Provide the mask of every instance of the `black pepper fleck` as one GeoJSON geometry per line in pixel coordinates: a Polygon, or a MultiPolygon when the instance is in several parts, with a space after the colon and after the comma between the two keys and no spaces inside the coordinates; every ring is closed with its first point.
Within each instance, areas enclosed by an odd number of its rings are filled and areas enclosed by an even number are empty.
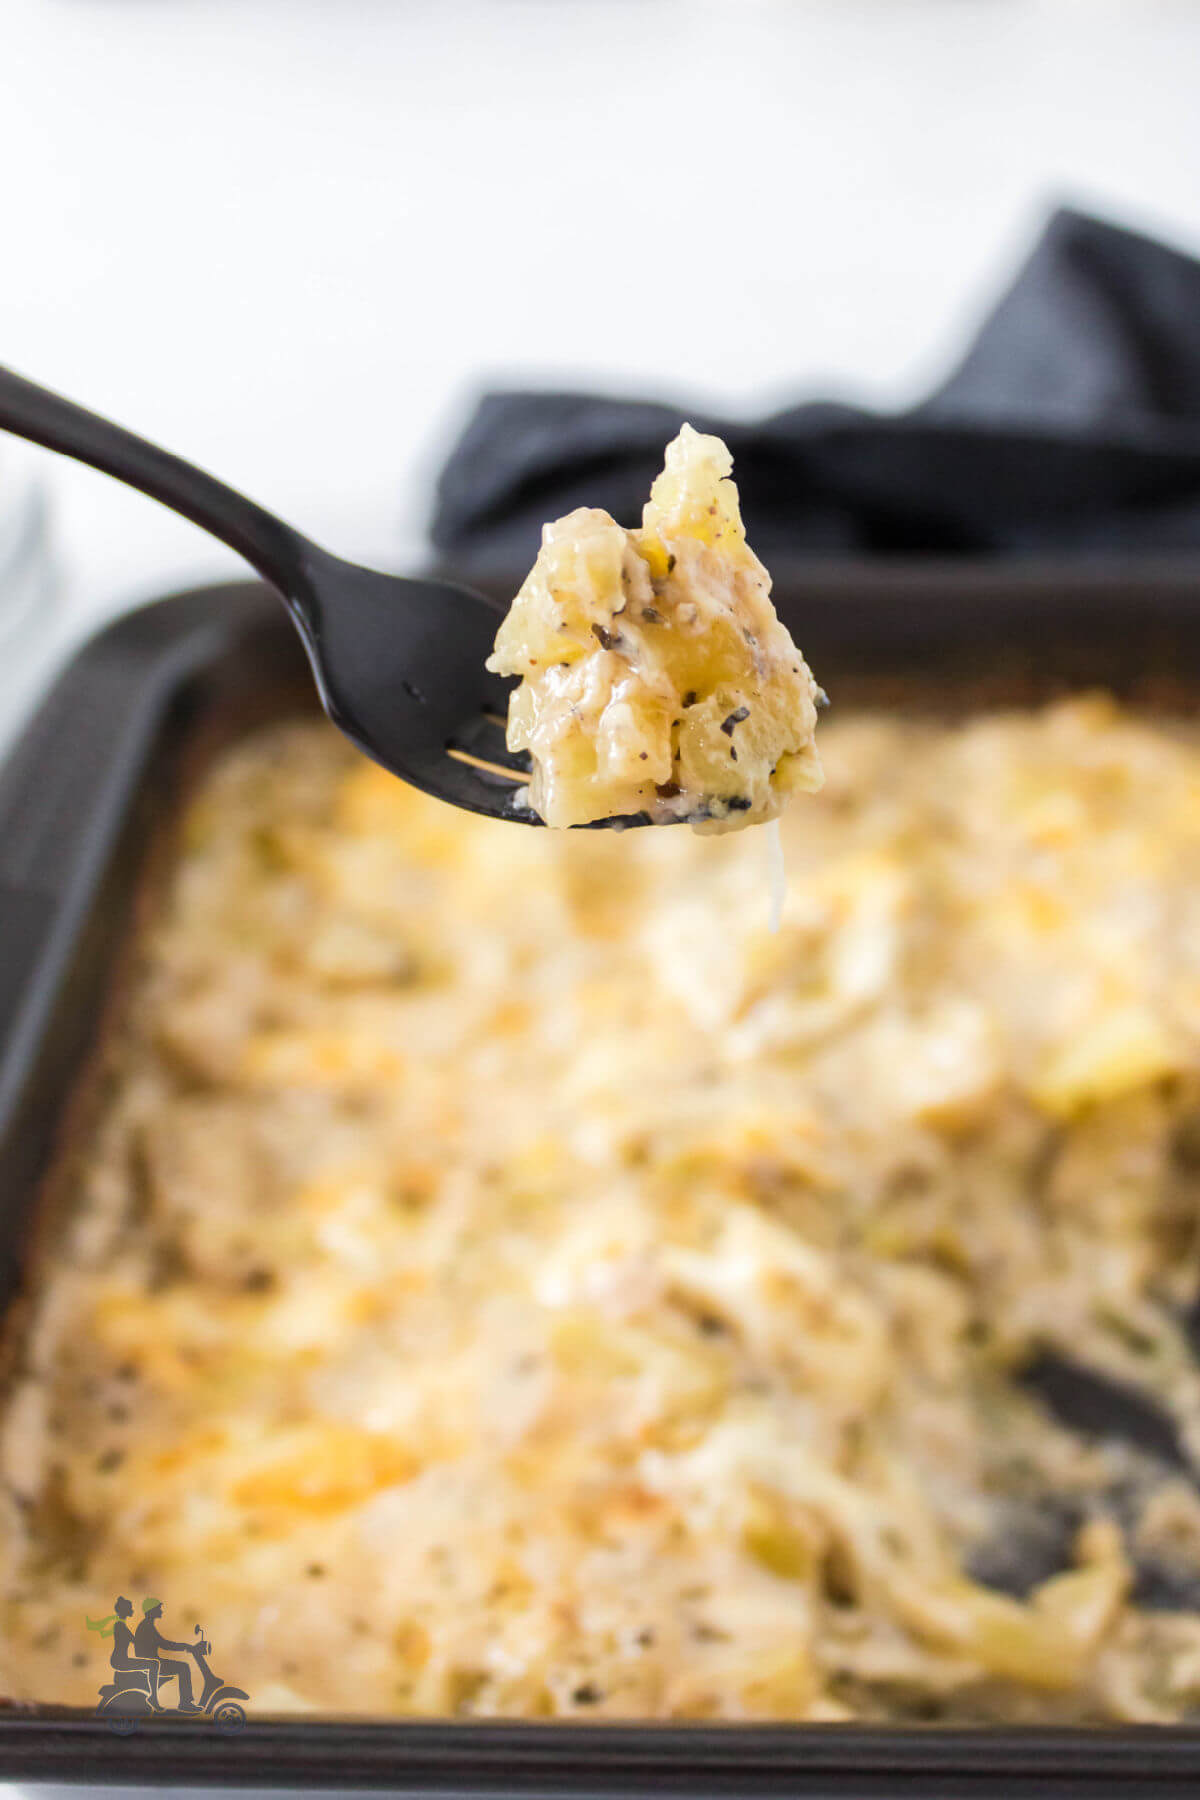
{"type": "Polygon", "coordinates": [[[742,706],[729,714],[721,723],[720,730],[725,734],[731,737],[735,727],[749,717],[749,707],[742,706]]]}
{"type": "Polygon", "coordinates": [[[598,1703],[603,1697],[602,1691],[594,1684],[589,1682],[582,1684],[574,1690],[572,1698],[576,1704],[587,1705],[598,1703]]]}
{"type": "Polygon", "coordinates": [[[604,650],[612,650],[617,642],[616,637],[602,626],[594,623],[591,628],[592,633],[604,650]]]}

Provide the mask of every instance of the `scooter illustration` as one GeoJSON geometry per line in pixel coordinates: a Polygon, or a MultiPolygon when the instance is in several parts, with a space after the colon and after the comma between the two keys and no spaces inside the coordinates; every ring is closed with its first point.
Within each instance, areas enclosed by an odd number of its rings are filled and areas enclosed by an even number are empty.
{"type": "Polygon", "coordinates": [[[123,1736],[136,1729],[138,1720],[156,1711],[183,1716],[210,1717],[219,1731],[232,1734],[240,1730],[247,1720],[242,1703],[250,1698],[240,1687],[226,1683],[213,1671],[207,1659],[212,1651],[212,1643],[205,1636],[201,1625],[195,1625],[195,1643],[184,1646],[195,1662],[204,1685],[192,1708],[177,1703],[173,1708],[153,1705],[150,1673],[145,1667],[114,1668],[114,1679],[100,1688],[97,1712],[104,1714],[111,1730],[123,1736]]]}

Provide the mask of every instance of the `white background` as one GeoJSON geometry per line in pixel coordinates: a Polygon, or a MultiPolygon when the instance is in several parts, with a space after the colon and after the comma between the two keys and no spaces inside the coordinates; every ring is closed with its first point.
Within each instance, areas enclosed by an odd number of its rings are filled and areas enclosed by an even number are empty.
{"type": "MultiPolygon", "coordinates": [[[[1056,198],[1094,205],[1200,247],[1200,5],[1192,0],[395,0],[0,0],[0,359],[197,458],[342,552],[401,566],[419,556],[433,468],[482,381],[582,381],[748,409],[816,389],[898,405],[942,370],[1056,198]]],[[[45,459],[64,559],[69,631],[173,583],[234,570],[234,562],[178,521],[94,475],[45,459]]]]}
{"type": "MultiPolygon", "coordinates": [[[[401,566],[419,554],[433,469],[480,382],[574,380],[710,401],[738,410],[820,388],[883,404],[900,403],[943,368],[1055,199],[1068,197],[1200,245],[1200,6],[1189,0],[359,0],[0,0],[0,359],[203,462],[342,552],[401,566]]],[[[234,564],[189,527],[91,473],[46,459],[77,619],[234,564]]]]}

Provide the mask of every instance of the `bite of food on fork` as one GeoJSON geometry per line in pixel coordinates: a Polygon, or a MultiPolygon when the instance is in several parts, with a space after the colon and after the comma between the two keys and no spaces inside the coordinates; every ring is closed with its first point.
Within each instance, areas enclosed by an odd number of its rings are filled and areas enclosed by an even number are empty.
{"type": "Polygon", "coordinates": [[[816,791],[823,781],[814,733],[822,692],[770,600],[770,576],[747,542],[725,443],[685,425],[666,451],[665,466],[653,484],[640,529],[625,530],[602,509],[579,508],[544,528],[541,551],[498,634],[488,670],[520,680],[508,703],[508,750],[528,753],[532,765],[528,788],[514,797],[548,826],[689,823],[701,831],[726,831],[775,818],[793,793],[816,791]]]}
{"type": "Polygon", "coordinates": [[[534,824],[619,826],[686,822],[714,832],[774,819],[792,792],[816,790],[823,779],[813,733],[822,692],[771,604],[769,575],[747,544],[726,446],[685,426],[670,447],[637,531],[625,531],[603,510],[582,508],[545,528],[541,553],[497,634],[497,608],[486,597],[445,581],[404,579],[339,559],[207,472],[9,370],[0,368],[0,427],[100,470],[164,504],[231,547],[279,592],[304,643],[323,705],[330,718],[361,750],[405,781],[449,803],[497,818],[534,824]]]}

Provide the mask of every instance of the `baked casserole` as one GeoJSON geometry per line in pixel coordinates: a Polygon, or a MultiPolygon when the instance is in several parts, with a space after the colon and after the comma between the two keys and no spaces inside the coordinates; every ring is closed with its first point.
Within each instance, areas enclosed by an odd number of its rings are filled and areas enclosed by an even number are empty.
{"type": "Polygon", "coordinates": [[[756,1719],[1165,1720],[1189,1715],[1200,1699],[1200,1500],[1183,1475],[1056,1423],[1020,1384],[1029,1357],[1051,1345],[1153,1393],[1196,1446],[1200,1390],[1182,1320],[1195,1291],[1200,1162],[1200,735],[1136,717],[1099,695],[956,722],[847,711],[821,727],[826,787],[783,819],[789,879],[781,930],[767,930],[763,836],[522,831],[443,808],[359,760],[323,723],[271,725],[224,753],[196,792],[103,1059],[96,1120],[58,1175],[70,1203],[48,1249],[4,1412],[0,1687],[14,1697],[93,1705],[108,1651],[84,1626],[129,1591],[162,1596],[169,1621],[199,1618],[256,1712],[756,1719]],[[1004,1554],[1033,1537],[1039,1566],[1014,1579],[1004,1554]],[[1155,1606],[1146,1571],[1174,1581],[1174,1609],[1155,1606]]]}

